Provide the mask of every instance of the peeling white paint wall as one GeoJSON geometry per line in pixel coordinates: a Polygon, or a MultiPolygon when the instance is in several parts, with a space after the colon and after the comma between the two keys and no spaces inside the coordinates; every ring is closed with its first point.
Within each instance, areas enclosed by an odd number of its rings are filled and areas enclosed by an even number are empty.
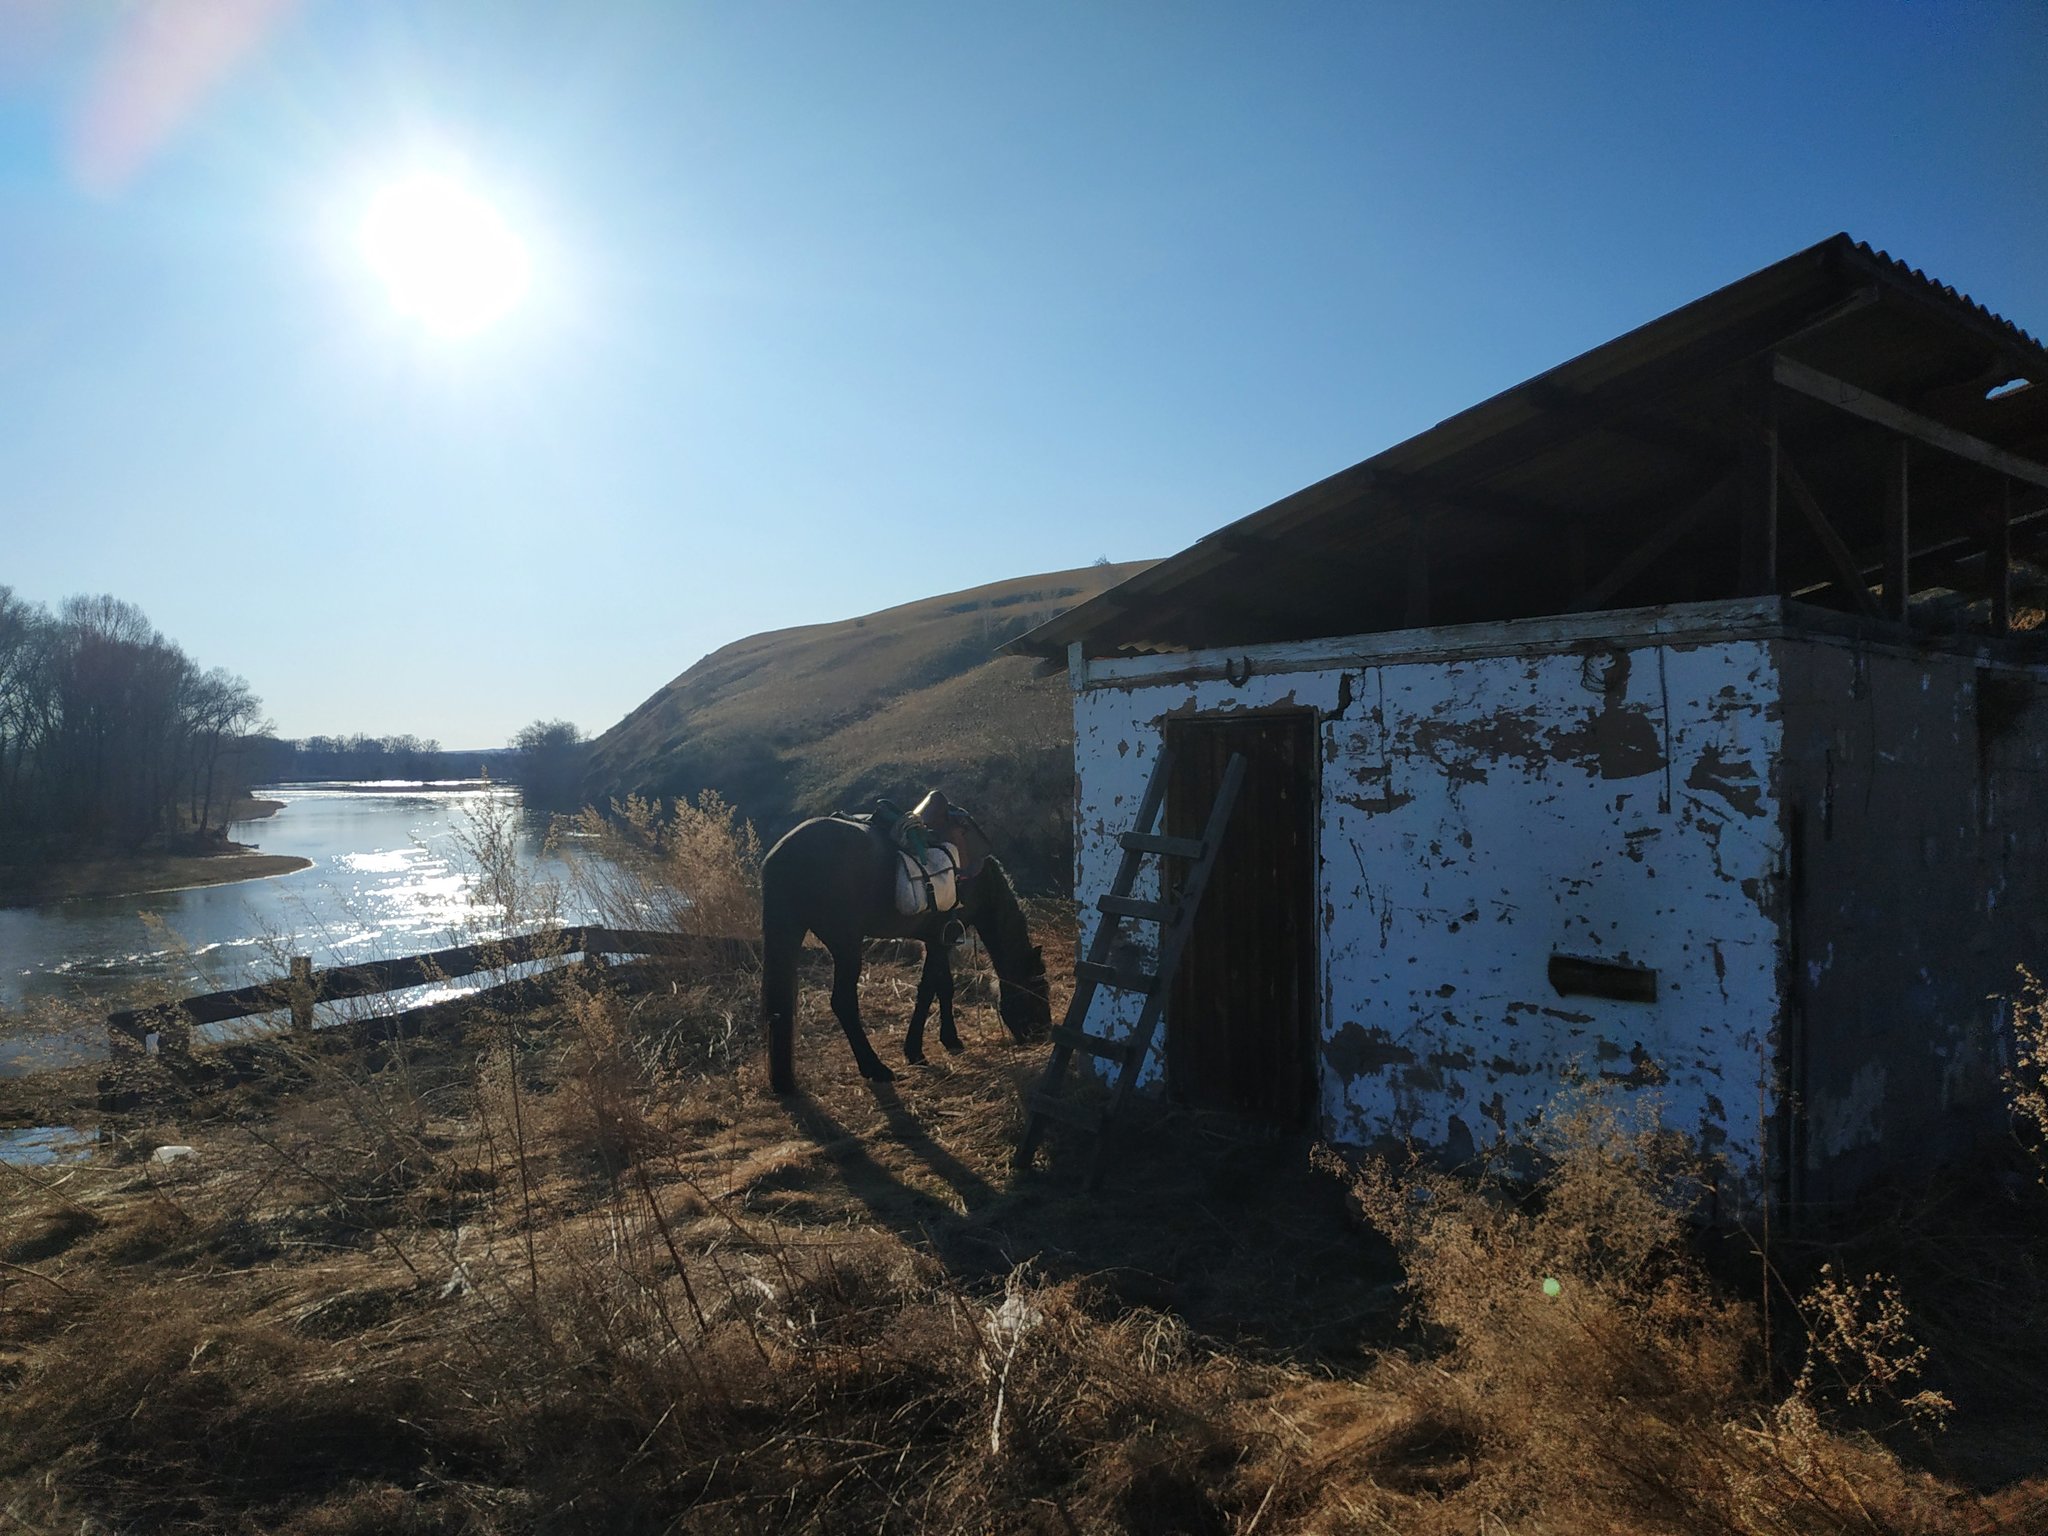
{"type": "MultiPolygon", "coordinates": [[[[1536,1116],[1572,1070],[1660,1093],[1666,1122],[1696,1134],[1750,1188],[1728,1191],[1738,1202],[1759,1190],[1779,992],[1782,828],[1774,770],[1781,742],[1773,642],[1759,637],[1674,645],[1639,635],[1572,652],[1405,659],[1278,671],[1280,648],[1251,654],[1252,674],[1239,686],[1220,676],[1154,683],[1138,675],[1076,692],[1077,892],[1086,903],[1107,889],[1170,715],[1293,706],[1318,710],[1323,754],[1318,906],[1324,990],[1320,1103],[1323,1133],[1349,1143],[1399,1137],[1460,1153],[1536,1116]],[[1546,973],[1558,953],[1655,968],[1659,995],[1653,1004],[1557,995],[1546,973]]],[[[1091,1027],[1115,1035],[1134,1026],[1139,999],[1099,993],[1091,1027]]],[[[1187,673],[1224,672],[1221,656],[1182,657],[1187,673]]],[[[1147,950],[1156,930],[1133,922],[1124,929],[1147,950]]],[[[1162,1052],[1156,1047],[1143,1080],[1157,1085],[1162,1052]]]]}

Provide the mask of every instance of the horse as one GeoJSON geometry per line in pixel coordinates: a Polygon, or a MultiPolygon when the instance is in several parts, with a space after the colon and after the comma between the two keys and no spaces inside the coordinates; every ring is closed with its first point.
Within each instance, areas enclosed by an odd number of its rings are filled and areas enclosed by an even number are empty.
{"type": "Polygon", "coordinates": [[[956,908],[906,917],[895,906],[895,882],[902,855],[867,817],[829,816],[802,821],[774,844],[760,866],[763,909],[763,1007],[767,1023],[770,1087],[779,1094],[794,1092],[793,1046],[797,959],[806,933],[816,934],[835,963],[831,1003],[863,1078],[887,1082],[897,1075],[876,1055],[858,1015],[863,938],[896,938],[922,941],[926,955],[903,1053],[910,1064],[922,1064],[924,1025],[933,1001],[939,1005],[939,1041],[950,1053],[963,1049],[954,1022],[948,931],[962,921],[979,932],[999,976],[998,1015],[1020,1043],[1050,1027],[1050,1011],[1044,961],[1005,871],[972,816],[933,790],[916,809],[933,842],[950,842],[962,853],[956,908]]]}

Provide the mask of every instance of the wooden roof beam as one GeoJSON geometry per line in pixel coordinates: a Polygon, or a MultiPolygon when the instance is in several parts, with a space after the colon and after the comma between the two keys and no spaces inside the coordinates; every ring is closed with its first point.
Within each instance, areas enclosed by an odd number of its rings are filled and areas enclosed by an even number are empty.
{"type": "Polygon", "coordinates": [[[1779,354],[1773,359],[1772,374],[1777,384],[1903,436],[2027,484],[2048,489],[2048,465],[2023,457],[1779,354]]]}
{"type": "Polygon", "coordinates": [[[1612,568],[1606,576],[1574,601],[1571,611],[1582,612],[1601,608],[1705,521],[1708,515],[1722,506],[1735,476],[1725,473],[1705,491],[1684,506],[1612,568]]]}
{"type": "Polygon", "coordinates": [[[1778,472],[1795,505],[1822,547],[1837,582],[1854,600],[1858,609],[1873,620],[1882,617],[1880,607],[1847,545],[1824,514],[1807,482],[1794,465],[1781,455],[1778,462],[1778,472]]]}
{"type": "Polygon", "coordinates": [[[1708,470],[1726,461],[1728,450],[1726,444],[1687,428],[1647,417],[1635,409],[1603,407],[1588,396],[1540,378],[1525,387],[1533,401],[1543,409],[1565,415],[1587,430],[1605,432],[1668,455],[1694,470],[1708,470]]]}

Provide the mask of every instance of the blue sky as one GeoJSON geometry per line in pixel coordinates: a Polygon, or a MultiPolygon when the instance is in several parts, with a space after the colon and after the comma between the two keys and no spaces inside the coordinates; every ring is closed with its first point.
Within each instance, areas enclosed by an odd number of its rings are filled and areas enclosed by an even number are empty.
{"type": "Polygon", "coordinates": [[[734,638],[1035,571],[1161,555],[1525,377],[1841,228],[1883,246],[2039,333],[2048,329],[2048,11],[2042,4],[574,4],[231,1],[248,35],[158,133],[109,138],[149,82],[175,76],[210,0],[0,0],[0,580],[32,600],[102,589],[135,601],[202,662],[247,674],[285,733],[410,731],[461,746],[493,745],[536,716],[602,729],[699,656],[734,638]],[[375,191],[424,163],[454,170],[522,236],[533,268],[525,301],[477,335],[436,338],[395,313],[364,268],[353,233],[375,191]]]}

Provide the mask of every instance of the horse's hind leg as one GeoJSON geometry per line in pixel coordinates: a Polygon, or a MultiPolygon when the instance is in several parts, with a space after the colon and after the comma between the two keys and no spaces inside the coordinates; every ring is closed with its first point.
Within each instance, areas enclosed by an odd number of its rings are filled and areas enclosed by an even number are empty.
{"type": "Polygon", "coordinates": [[[834,961],[834,980],[831,997],[832,1009],[846,1035],[857,1065],[863,1077],[876,1081],[892,1081],[895,1073],[883,1063],[873,1049],[859,1017],[858,1004],[858,986],[861,969],[861,954],[858,940],[830,946],[834,961]]]}
{"type": "Polygon", "coordinates": [[[800,923],[772,920],[764,921],[762,993],[768,1044],[770,1088],[779,1095],[795,1092],[793,1059],[796,971],[805,929],[800,923]]]}

